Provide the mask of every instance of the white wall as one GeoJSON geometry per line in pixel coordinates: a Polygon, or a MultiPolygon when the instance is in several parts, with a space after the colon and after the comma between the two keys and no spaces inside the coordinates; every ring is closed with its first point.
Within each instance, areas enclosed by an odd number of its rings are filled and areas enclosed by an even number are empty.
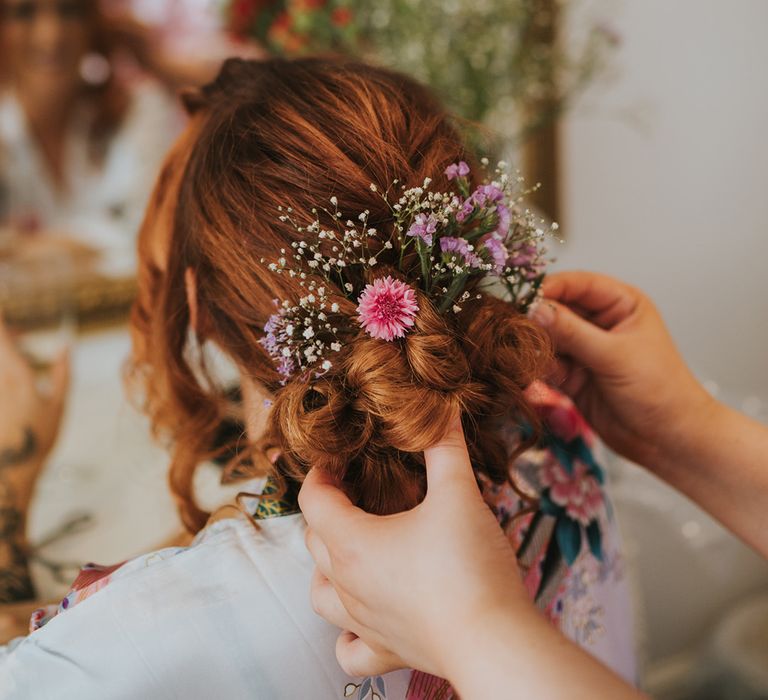
{"type": "MultiPolygon", "coordinates": [[[[688,361],[701,378],[716,383],[723,399],[768,421],[768,76],[768,0],[592,0],[586,13],[606,17],[623,38],[613,62],[614,80],[595,86],[563,123],[563,229],[568,241],[557,250],[558,267],[603,270],[646,289],[659,305],[688,361]]],[[[768,566],[676,494],[638,470],[625,469],[614,475],[614,496],[627,541],[631,568],[637,581],[649,690],[659,690],[658,678],[677,690],[696,676],[691,670],[701,643],[730,607],[747,595],[766,590],[768,566]]]]}
{"type": "Polygon", "coordinates": [[[716,381],[724,397],[739,406],[750,396],[762,397],[768,405],[768,46],[768,0],[600,0],[592,4],[620,33],[623,43],[613,61],[616,78],[593,88],[566,121],[563,128],[564,229],[569,241],[558,250],[559,267],[594,269],[617,275],[647,290],[660,306],[687,359],[702,378],[716,381]]]}

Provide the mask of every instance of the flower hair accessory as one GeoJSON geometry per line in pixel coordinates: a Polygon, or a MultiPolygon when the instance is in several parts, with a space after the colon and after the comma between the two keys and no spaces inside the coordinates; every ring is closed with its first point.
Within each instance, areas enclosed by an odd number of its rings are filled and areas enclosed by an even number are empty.
{"type": "MultiPolygon", "coordinates": [[[[484,291],[503,293],[524,314],[538,296],[544,276],[547,234],[558,229],[557,224],[548,225],[523,206],[524,198],[534,190],[522,190],[523,178],[509,176],[505,163],[499,163],[493,178],[471,191],[468,164],[462,161],[449,166],[444,173],[454,191],[433,191],[430,177],[418,188],[401,187],[398,201],[390,201],[390,190],[398,187],[398,180],[381,196],[392,212],[391,232],[385,233],[370,225],[370,212],[365,210],[353,220],[343,216],[336,197],[329,198],[333,209],[321,209],[333,225],[322,225],[317,208],[312,210],[313,221],[303,226],[291,208],[280,208],[280,221],[291,224],[299,235],[289,252],[282,248],[279,260],[268,264],[269,271],[295,279],[306,292],[296,303],[276,300],[276,311],[268,320],[261,343],[272,358],[284,382],[296,376],[319,376],[333,368],[332,355],[342,349],[345,340],[362,331],[387,343],[403,337],[414,327],[419,310],[418,296],[426,297],[442,314],[459,314],[465,302],[484,291]]],[[[378,186],[370,184],[371,191],[379,193],[378,186]]]]}

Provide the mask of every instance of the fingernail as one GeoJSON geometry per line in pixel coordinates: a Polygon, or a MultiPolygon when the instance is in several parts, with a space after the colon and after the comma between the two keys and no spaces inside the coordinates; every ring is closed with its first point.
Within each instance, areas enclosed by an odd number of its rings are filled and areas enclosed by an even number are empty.
{"type": "Polygon", "coordinates": [[[532,308],[529,314],[529,318],[543,327],[549,327],[555,322],[556,311],[554,306],[547,302],[540,302],[532,308]]]}

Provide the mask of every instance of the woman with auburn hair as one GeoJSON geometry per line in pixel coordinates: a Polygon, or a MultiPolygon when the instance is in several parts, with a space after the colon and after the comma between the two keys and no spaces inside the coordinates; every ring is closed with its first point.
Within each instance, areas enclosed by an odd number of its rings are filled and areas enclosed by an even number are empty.
{"type": "Polygon", "coordinates": [[[116,74],[114,56],[126,42],[119,27],[103,15],[98,0],[0,0],[0,41],[4,50],[0,62],[0,223],[25,232],[43,230],[61,232],[90,244],[132,247],[161,158],[181,128],[181,119],[165,89],[145,76],[127,81],[116,74]]]}
{"type": "Polygon", "coordinates": [[[501,165],[486,181],[449,117],[426,89],[400,74],[342,60],[304,59],[293,61],[227,61],[215,82],[184,98],[192,121],[165,161],[140,236],[140,295],[134,310],[134,355],[129,379],[142,396],[157,435],[171,447],[170,484],[187,527],[198,535],[190,547],[163,550],[116,567],[87,566],[60,607],[35,614],[30,635],[9,645],[0,661],[0,699],[39,696],[121,697],[448,698],[455,696],[447,682],[413,670],[360,679],[345,676],[333,656],[338,631],[314,615],[308,599],[313,563],[304,545],[305,524],[295,499],[299,486],[312,467],[331,475],[359,506],[376,514],[392,514],[417,506],[425,492],[424,454],[460,415],[479,486],[517,552],[527,591],[551,622],[629,680],[633,678],[632,623],[617,537],[592,451],[593,435],[570,402],[540,382],[551,362],[547,335],[524,315],[542,279],[541,229],[501,165]],[[236,502],[210,516],[194,500],[195,469],[210,456],[218,424],[234,409],[206,359],[210,345],[227,355],[240,372],[245,440],[226,477],[244,481],[236,502]]]}

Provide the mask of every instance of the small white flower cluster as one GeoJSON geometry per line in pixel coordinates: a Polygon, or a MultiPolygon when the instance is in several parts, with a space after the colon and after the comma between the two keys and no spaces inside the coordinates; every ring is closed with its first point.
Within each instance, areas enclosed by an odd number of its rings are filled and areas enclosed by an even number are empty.
{"type": "MultiPolygon", "coordinates": [[[[322,226],[316,208],[312,212],[315,218],[308,226],[301,226],[294,220],[292,209],[281,209],[280,221],[291,223],[298,233],[302,235],[302,240],[291,243],[293,259],[299,262],[300,267],[306,266],[312,275],[319,276],[334,284],[342,283],[342,288],[350,294],[354,289],[351,283],[343,282],[346,270],[351,267],[360,266],[375,267],[380,257],[384,252],[393,248],[392,242],[388,240],[379,243],[375,246],[378,250],[373,251],[371,241],[378,238],[378,230],[367,225],[370,214],[368,210],[358,214],[357,221],[347,220],[343,222],[343,216],[338,207],[338,199],[334,196],[329,199],[334,208],[332,212],[324,209],[338,224],[338,230],[322,226]],[[308,242],[305,238],[314,237],[314,242],[308,242]]],[[[277,263],[272,263],[268,268],[273,271],[284,270],[292,277],[297,277],[302,281],[307,279],[307,273],[292,269],[286,269],[287,261],[282,256],[277,263]]]]}
{"type": "MultiPolygon", "coordinates": [[[[334,364],[327,358],[330,352],[337,353],[343,348],[337,334],[339,330],[335,324],[338,320],[339,304],[331,299],[325,287],[314,281],[310,280],[303,284],[308,292],[298,300],[298,304],[293,305],[288,301],[283,301],[265,326],[265,335],[261,342],[276,364],[278,371],[284,378],[284,382],[297,372],[304,374],[309,372],[315,367],[314,376],[321,376],[330,370],[334,364]]],[[[285,272],[285,267],[277,267],[273,270],[278,274],[285,272]]]]}

